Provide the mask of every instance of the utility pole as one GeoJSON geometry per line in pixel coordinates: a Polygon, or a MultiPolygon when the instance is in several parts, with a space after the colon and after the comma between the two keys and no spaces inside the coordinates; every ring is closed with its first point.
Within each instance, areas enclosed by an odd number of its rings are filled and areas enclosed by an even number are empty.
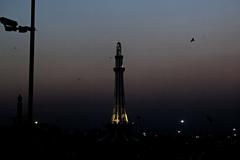
{"type": "Polygon", "coordinates": [[[32,124],[33,122],[33,95],[34,77],[34,51],[35,33],[35,0],[31,0],[31,22],[30,39],[30,49],[29,66],[29,82],[28,99],[28,120],[29,124],[32,124]]]}
{"type": "Polygon", "coordinates": [[[34,73],[34,53],[35,29],[35,0],[31,0],[31,26],[18,26],[18,23],[15,21],[4,17],[0,17],[0,23],[2,23],[4,25],[5,31],[17,31],[20,33],[25,33],[28,31],[30,31],[30,47],[29,66],[29,79],[28,98],[28,115],[27,120],[30,125],[34,124],[33,123],[33,99],[34,73]]]}

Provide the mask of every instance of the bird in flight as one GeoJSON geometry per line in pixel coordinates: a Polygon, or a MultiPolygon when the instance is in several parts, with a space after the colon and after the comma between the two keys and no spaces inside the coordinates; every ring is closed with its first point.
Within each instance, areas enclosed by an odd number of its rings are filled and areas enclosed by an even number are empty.
{"type": "Polygon", "coordinates": [[[190,41],[191,43],[195,41],[194,36],[190,41]]]}

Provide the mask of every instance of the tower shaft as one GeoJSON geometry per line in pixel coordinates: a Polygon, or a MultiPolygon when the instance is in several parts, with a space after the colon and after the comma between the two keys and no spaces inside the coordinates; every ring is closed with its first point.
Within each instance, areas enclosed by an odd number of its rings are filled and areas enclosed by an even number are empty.
{"type": "Polygon", "coordinates": [[[114,70],[115,74],[115,79],[114,98],[114,105],[112,117],[112,124],[126,124],[128,123],[128,119],[127,114],[125,108],[125,102],[124,83],[124,74],[125,69],[123,66],[123,57],[121,53],[121,44],[119,41],[117,44],[117,49],[115,59],[115,66],[113,70],[114,70]]]}

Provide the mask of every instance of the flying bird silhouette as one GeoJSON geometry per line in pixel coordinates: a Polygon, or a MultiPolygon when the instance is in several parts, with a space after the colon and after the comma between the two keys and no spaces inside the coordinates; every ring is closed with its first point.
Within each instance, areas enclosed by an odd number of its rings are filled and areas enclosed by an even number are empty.
{"type": "Polygon", "coordinates": [[[195,41],[194,36],[190,41],[191,43],[195,41]]]}

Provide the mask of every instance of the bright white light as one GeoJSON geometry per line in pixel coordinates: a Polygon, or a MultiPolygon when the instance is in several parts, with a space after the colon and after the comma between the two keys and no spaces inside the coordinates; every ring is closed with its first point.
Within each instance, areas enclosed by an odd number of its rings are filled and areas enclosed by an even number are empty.
{"type": "Polygon", "coordinates": [[[182,123],[186,122],[184,120],[180,120],[180,123],[184,124],[182,123]]]}
{"type": "Polygon", "coordinates": [[[36,121],[33,123],[37,125],[38,123],[38,121],[36,121]]]}
{"type": "Polygon", "coordinates": [[[236,128],[231,129],[234,131],[236,131],[236,128]]]}
{"type": "Polygon", "coordinates": [[[180,134],[181,132],[182,131],[178,130],[177,133],[180,134]]]}
{"type": "Polygon", "coordinates": [[[201,137],[199,136],[194,137],[197,139],[198,139],[201,137]]]}
{"type": "Polygon", "coordinates": [[[142,133],[145,138],[146,136],[146,132],[144,132],[142,133]]]}
{"type": "Polygon", "coordinates": [[[236,133],[232,135],[235,137],[238,135],[236,133]]]}

